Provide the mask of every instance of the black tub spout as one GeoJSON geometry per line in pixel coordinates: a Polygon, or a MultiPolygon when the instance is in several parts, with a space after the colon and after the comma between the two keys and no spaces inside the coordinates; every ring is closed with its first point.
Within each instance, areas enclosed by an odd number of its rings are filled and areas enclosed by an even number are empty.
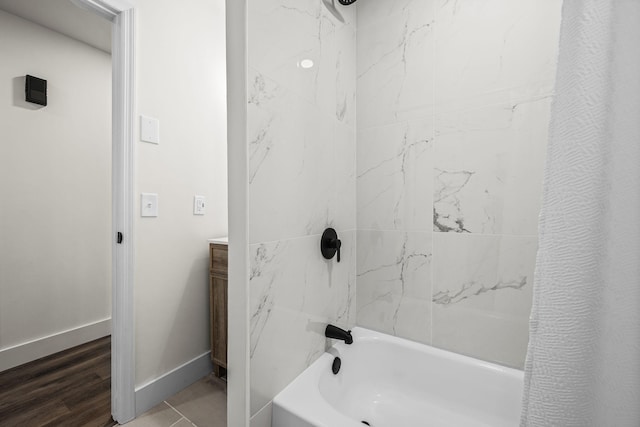
{"type": "Polygon", "coordinates": [[[325,335],[328,338],[343,340],[347,344],[353,344],[353,338],[350,331],[346,331],[336,326],[330,324],[326,326],[325,335]]]}

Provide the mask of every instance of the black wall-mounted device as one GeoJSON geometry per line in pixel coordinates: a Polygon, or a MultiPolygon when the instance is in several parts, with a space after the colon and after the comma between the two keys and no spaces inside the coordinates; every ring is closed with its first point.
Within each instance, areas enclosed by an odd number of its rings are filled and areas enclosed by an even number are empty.
{"type": "Polygon", "coordinates": [[[29,102],[45,106],[47,105],[47,81],[30,75],[26,75],[25,82],[25,97],[27,102],[29,102]]]}
{"type": "Polygon", "coordinates": [[[321,252],[325,259],[332,259],[337,252],[337,262],[340,262],[341,258],[340,254],[341,242],[338,238],[337,233],[334,228],[327,228],[323,233],[321,240],[321,252]]]}

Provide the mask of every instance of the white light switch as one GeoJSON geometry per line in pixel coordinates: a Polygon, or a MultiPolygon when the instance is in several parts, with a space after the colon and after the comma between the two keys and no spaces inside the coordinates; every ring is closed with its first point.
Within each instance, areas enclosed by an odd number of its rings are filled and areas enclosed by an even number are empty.
{"type": "Polygon", "coordinates": [[[141,193],[141,207],[140,211],[142,217],[158,217],[158,194],[154,193],[141,193]]]}
{"type": "Polygon", "coordinates": [[[159,144],[159,119],[144,116],[140,116],[140,137],[141,141],[150,143],[159,144]]]}
{"type": "Polygon", "coordinates": [[[205,213],[205,196],[195,195],[194,198],[194,212],[193,210],[194,215],[204,215],[205,213]]]}

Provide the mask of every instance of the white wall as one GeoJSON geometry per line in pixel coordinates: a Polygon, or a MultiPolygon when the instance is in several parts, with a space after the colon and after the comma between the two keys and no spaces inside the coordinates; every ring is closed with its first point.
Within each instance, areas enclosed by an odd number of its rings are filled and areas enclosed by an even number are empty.
{"type": "Polygon", "coordinates": [[[559,32],[561,0],[495,0],[479,1],[401,0],[370,0],[358,2],[358,150],[357,209],[358,233],[357,324],[476,357],[522,368],[526,351],[537,238],[537,221],[539,213],[550,104],[553,93],[559,32]]]}
{"type": "Polygon", "coordinates": [[[160,122],[160,145],[138,142],[136,166],[136,191],[159,193],[159,216],[155,218],[140,218],[138,212],[135,223],[135,328],[136,387],[140,388],[209,350],[208,243],[205,239],[227,234],[226,84],[225,75],[225,21],[224,0],[183,2],[164,0],[134,0],[137,11],[137,71],[136,92],[138,113],[158,118],[160,122]],[[193,216],[193,198],[195,194],[206,196],[207,207],[205,216],[193,216]]]}
{"type": "Polygon", "coordinates": [[[23,344],[110,318],[111,308],[111,57],[104,52],[4,12],[0,11],[0,317],[0,371],[79,343],[108,333],[108,324],[81,337],[76,332],[50,339],[40,346],[36,343],[23,344]],[[48,80],[49,106],[42,107],[24,102],[24,77],[28,73],[48,80]]]}

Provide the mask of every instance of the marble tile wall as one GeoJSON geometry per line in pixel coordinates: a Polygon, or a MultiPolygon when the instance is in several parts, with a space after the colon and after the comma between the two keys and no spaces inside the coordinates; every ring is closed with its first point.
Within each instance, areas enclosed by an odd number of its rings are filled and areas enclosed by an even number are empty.
{"type": "Polygon", "coordinates": [[[326,8],[321,0],[249,0],[249,49],[248,114],[250,237],[250,296],[251,416],[255,414],[323,352],[328,344],[324,336],[324,328],[328,322],[347,328],[355,326],[356,156],[355,102],[356,92],[356,9],[336,5],[345,20],[341,23],[326,8]],[[329,226],[336,229],[343,243],[341,263],[325,260],[320,253],[320,235],[329,226]],[[313,68],[302,68],[302,60],[313,60],[313,68]]]}
{"type": "Polygon", "coordinates": [[[561,0],[363,0],[357,3],[357,158],[356,175],[357,209],[357,321],[359,325],[514,367],[522,367],[526,350],[545,150],[559,36],[561,0]]]}

